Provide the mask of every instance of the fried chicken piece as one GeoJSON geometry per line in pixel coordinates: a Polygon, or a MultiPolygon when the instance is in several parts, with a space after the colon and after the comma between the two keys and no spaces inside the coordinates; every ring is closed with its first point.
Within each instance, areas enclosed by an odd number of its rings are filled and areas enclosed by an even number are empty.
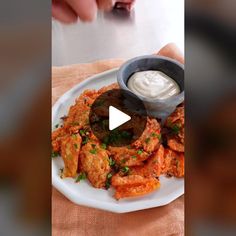
{"type": "Polygon", "coordinates": [[[160,143],[161,133],[161,129],[160,125],[155,118],[147,118],[147,122],[146,127],[141,136],[141,137],[132,144],[135,148],[142,149],[147,152],[150,153],[156,150],[158,147],[160,143]]]}
{"type": "Polygon", "coordinates": [[[137,166],[129,168],[128,171],[127,176],[123,176],[122,170],[116,174],[112,178],[112,185],[116,190],[115,194],[115,198],[118,199],[126,197],[132,197],[147,194],[159,188],[160,184],[157,178],[160,176],[162,168],[164,155],[164,149],[162,144],[159,149],[150,157],[148,158],[147,162],[142,166],[137,166]]]}
{"type": "Polygon", "coordinates": [[[136,166],[143,165],[143,161],[147,159],[148,159],[149,155],[148,153],[144,152],[139,153],[138,150],[135,149],[130,147],[131,146],[127,146],[123,147],[109,147],[109,152],[117,164],[121,166],[136,166]]]}
{"type": "Polygon", "coordinates": [[[112,184],[113,187],[115,187],[127,185],[132,185],[132,186],[144,184],[150,181],[150,178],[146,178],[140,175],[133,174],[125,176],[121,176],[118,172],[117,174],[113,175],[111,184],[112,184]]]}
{"type": "Polygon", "coordinates": [[[87,177],[92,185],[96,188],[104,188],[107,178],[108,173],[110,173],[111,169],[109,163],[108,155],[106,151],[102,148],[100,146],[98,142],[91,140],[81,148],[80,156],[81,166],[82,171],[86,172],[87,177]]]}
{"type": "Polygon", "coordinates": [[[164,160],[163,168],[162,169],[162,173],[168,175],[168,176],[183,177],[184,175],[184,154],[173,151],[170,149],[165,149],[164,160]]]}
{"type": "Polygon", "coordinates": [[[64,129],[65,128],[59,128],[55,130],[52,133],[51,139],[52,147],[52,151],[55,152],[60,152],[61,148],[61,141],[62,137],[66,135],[66,133],[64,129]]]}
{"type": "Polygon", "coordinates": [[[72,134],[74,135],[69,135],[62,138],[61,141],[61,155],[63,159],[64,163],[65,166],[63,170],[62,177],[75,177],[77,173],[78,163],[79,154],[82,140],[80,135],[78,134],[72,134]]]}
{"type": "Polygon", "coordinates": [[[142,166],[133,167],[131,170],[131,173],[140,175],[144,177],[158,177],[161,175],[163,163],[164,163],[164,149],[162,145],[160,145],[159,149],[149,157],[146,163],[142,166]]]}
{"type": "Polygon", "coordinates": [[[172,150],[180,152],[184,152],[184,106],[180,106],[176,108],[176,109],[167,119],[165,123],[165,126],[169,131],[167,135],[167,144],[172,150]]]}
{"type": "Polygon", "coordinates": [[[152,192],[160,187],[160,181],[154,178],[149,178],[151,179],[145,179],[145,183],[140,184],[136,185],[132,185],[128,184],[115,187],[116,192],[115,193],[114,197],[118,200],[122,198],[133,197],[145,195],[152,192]]]}
{"type": "Polygon", "coordinates": [[[94,90],[85,90],[79,97],[76,101],[76,103],[72,106],[71,106],[67,117],[64,121],[64,125],[66,129],[71,131],[72,133],[77,132],[78,132],[79,129],[84,128],[89,128],[89,118],[90,108],[95,99],[99,96],[98,92],[94,90]]]}
{"type": "Polygon", "coordinates": [[[167,145],[173,150],[179,152],[184,152],[184,144],[180,142],[177,138],[167,138],[167,145]]]}
{"type": "Polygon", "coordinates": [[[184,106],[182,105],[178,107],[177,107],[173,113],[168,117],[166,121],[166,125],[167,127],[170,126],[167,124],[171,124],[170,125],[175,123],[178,121],[181,125],[184,125],[184,106]]]}

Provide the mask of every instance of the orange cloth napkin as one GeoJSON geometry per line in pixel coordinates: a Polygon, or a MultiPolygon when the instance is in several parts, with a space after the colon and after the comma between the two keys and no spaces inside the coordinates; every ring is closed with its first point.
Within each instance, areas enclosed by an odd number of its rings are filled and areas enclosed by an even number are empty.
{"type": "MultiPolygon", "coordinates": [[[[177,236],[184,235],[184,196],[182,196],[166,206],[149,209],[130,213],[118,214],[90,208],[77,205],[71,202],[54,188],[52,188],[52,236],[110,236],[112,235],[131,236],[135,235],[140,236],[165,236],[170,235],[177,236]]],[[[52,104],[65,92],[76,84],[95,74],[120,66],[123,61],[117,59],[115,60],[107,60],[84,64],[73,65],[61,67],[52,67],[52,104]]]]}

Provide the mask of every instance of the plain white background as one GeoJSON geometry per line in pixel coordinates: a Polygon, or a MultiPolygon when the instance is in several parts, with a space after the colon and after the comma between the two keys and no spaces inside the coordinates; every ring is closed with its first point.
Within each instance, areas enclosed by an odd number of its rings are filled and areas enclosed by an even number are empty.
{"type": "Polygon", "coordinates": [[[137,0],[133,10],[129,15],[122,12],[108,12],[110,13],[99,12],[96,20],[91,23],[85,23],[79,22],[72,25],[64,25],[54,20],[52,22],[52,66],[59,66],[87,62],[91,62],[97,60],[112,58],[119,58],[128,59],[136,56],[155,53],[166,44],[170,42],[175,42],[182,52],[184,52],[184,0],[137,0]]]}

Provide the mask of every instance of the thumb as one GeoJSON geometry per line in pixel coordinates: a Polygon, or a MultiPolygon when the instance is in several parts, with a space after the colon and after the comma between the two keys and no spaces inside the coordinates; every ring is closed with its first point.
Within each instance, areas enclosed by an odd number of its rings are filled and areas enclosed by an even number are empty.
{"type": "Polygon", "coordinates": [[[176,60],[183,64],[184,64],[184,57],[180,50],[176,45],[177,44],[171,43],[170,43],[166,45],[162,48],[160,50],[157,54],[158,55],[165,56],[176,60]]]}

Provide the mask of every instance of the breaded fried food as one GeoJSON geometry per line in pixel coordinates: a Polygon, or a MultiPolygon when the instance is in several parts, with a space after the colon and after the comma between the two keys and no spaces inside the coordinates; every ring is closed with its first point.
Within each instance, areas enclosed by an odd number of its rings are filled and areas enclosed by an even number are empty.
{"type": "Polygon", "coordinates": [[[130,170],[132,174],[136,174],[140,175],[144,177],[158,177],[161,175],[163,163],[164,163],[164,148],[161,144],[159,148],[159,149],[149,157],[147,161],[143,166],[139,167],[140,166],[134,167],[130,170]]]}
{"type": "Polygon", "coordinates": [[[159,177],[161,173],[164,157],[164,149],[162,144],[156,152],[155,152],[153,156],[148,159],[146,163],[142,166],[137,166],[129,168],[128,175],[123,175],[122,171],[112,177],[112,186],[116,189],[115,196],[117,200],[121,198],[138,196],[150,193],[160,187],[159,181],[157,177],[159,177]]]}
{"type": "Polygon", "coordinates": [[[173,138],[169,137],[167,139],[167,145],[173,150],[179,152],[184,152],[184,144],[180,142],[179,138],[177,137],[173,138]]]}
{"type": "Polygon", "coordinates": [[[75,177],[77,173],[78,163],[79,154],[82,140],[80,135],[78,134],[74,134],[72,135],[64,136],[61,140],[61,155],[63,159],[64,163],[64,167],[65,166],[63,170],[62,177],[75,177]]]}
{"type": "Polygon", "coordinates": [[[130,146],[126,146],[124,147],[109,147],[109,149],[108,149],[110,154],[118,165],[121,166],[138,166],[143,165],[143,160],[144,162],[147,158],[148,160],[149,154],[146,152],[138,152],[140,151],[133,148],[130,146]]]}
{"type": "Polygon", "coordinates": [[[176,109],[167,119],[165,123],[165,126],[169,131],[167,135],[167,145],[173,150],[179,152],[184,152],[184,106],[180,106],[176,108],[176,109]]]}
{"type": "Polygon", "coordinates": [[[86,173],[87,177],[92,185],[96,188],[104,188],[107,179],[107,175],[110,173],[111,169],[109,163],[109,158],[107,152],[102,148],[98,142],[91,140],[93,141],[90,141],[81,148],[80,156],[81,166],[82,171],[86,173]]]}
{"type": "Polygon", "coordinates": [[[115,187],[115,193],[114,197],[118,200],[122,198],[135,197],[145,195],[154,191],[160,187],[160,181],[154,178],[148,178],[150,179],[145,179],[144,183],[140,184],[130,185],[130,184],[118,186],[115,187]]]}
{"type": "Polygon", "coordinates": [[[113,175],[112,180],[112,186],[116,187],[121,186],[128,185],[132,186],[144,184],[150,181],[150,178],[146,178],[140,175],[133,174],[125,176],[121,176],[118,172],[117,174],[113,175]]]}
{"type": "Polygon", "coordinates": [[[51,140],[52,146],[52,151],[55,152],[60,152],[61,148],[61,141],[62,137],[66,135],[66,133],[64,129],[64,128],[61,127],[57,129],[52,132],[51,140]]]}
{"type": "Polygon", "coordinates": [[[168,176],[183,177],[184,175],[184,155],[185,154],[176,152],[170,149],[165,149],[164,160],[163,166],[162,173],[168,175],[168,176]]]}
{"type": "Polygon", "coordinates": [[[64,126],[66,130],[70,133],[77,133],[80,129],[85,128],[89,129],[89,115],[91,106],[96,98],[100,95],[99,94],[96,90],[86,90],[76,99],[76,103],[70,107],[70,109],[68,115],[64,120],[64,126]]]}
{"type": "Polygon", "coordinates": [[[147,152],[150,153],[156,150],[158,147],[160,143],[161,135],[161,128],[159,123],[156,119],[148,117],[146,127],[143,133],[140,138],[133,143],[132,146],[136,147],[134,148],[142,149],[147,152]]]}

